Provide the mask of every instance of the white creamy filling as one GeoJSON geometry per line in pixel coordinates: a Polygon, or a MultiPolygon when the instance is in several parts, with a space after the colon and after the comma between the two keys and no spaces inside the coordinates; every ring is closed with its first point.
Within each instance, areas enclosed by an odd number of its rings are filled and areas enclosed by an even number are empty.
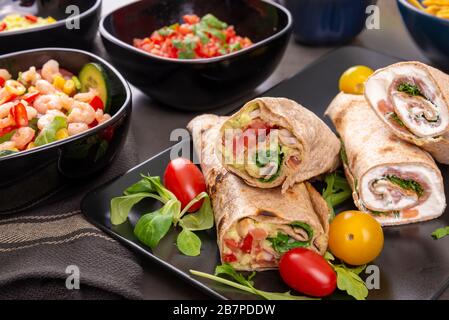
{"type": "Polygon", "coordinates": [[[431,90],[434,96],[432,102],[441,120],[438,125],[426,122],[421,122],[417,123],[410,115],[408,108],[408,104],[404,101],[398,98],[394,99],[396,106],[396,112],[409,130],[416,135],[420,137],[433,137],[442,134],[447,128],[449,124],[449,115],[446,104],[443,99],[440,92],[437,91],[432,80],[428,78],[426,72],[416,67],[403,65],[389,68],[380,72],[373,76],[366,82],[365,87],[366,96],[372,105],[375,106],[376,112],[380,113],[377,107],[379,102],[383,100],[388,101],[388,91],[391,84],[395,79],[403,77],[411,77],[422,80],[425,85],[431,90]]]}
{"type": "MultiPolygon", "coordinates": [[[[371,210],[384,212],[399,211],[405,208],[418,210],[420,219],[428,216],[432,216],[443,211],[445,204],[445,197],[443,187],[437,174],[432,170],[424,166],[410,165],[397,165],[386,167],[376,167],[368,171],[362,178],[360,182],[359,192],[364,206],[371,210]],[[419,177],[419,180],[427,184],[430,189],[423,191],[428,194],[428,198],[424,202],[420,203],[414,197],[405,197],[398,202],[391,201],[391,197],[387,195],[382,198],[377,197],[371,190],[370,186],[375,181],[388,175],[392,171],[398,171],[405,177],[411,174],[419,177]],[[415,203],[415,206],[409,207],[415,203]]],[[[398,175],[400,179],[402,175],[398,175]]]]}

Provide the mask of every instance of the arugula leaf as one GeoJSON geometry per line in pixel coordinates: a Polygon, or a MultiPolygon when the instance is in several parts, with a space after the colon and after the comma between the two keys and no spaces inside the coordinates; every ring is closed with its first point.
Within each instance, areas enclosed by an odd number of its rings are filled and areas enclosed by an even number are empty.
{"type": "Polygon", "coordinates": [[[412,96],[416,96],[425,97],[418,87],[418,86],[412,84],[406,83],[402,83],[398,86],[397,90],[405,93],[412,96]]]}
{"type": "Polygon", "coordinates": [[[224,29],[228,27],[228,26],[225,22],[221,21],[213,15],[211,14],[207,14],[201,18],[201,22],[203,22],[209,26],[209,27],[219,29],[224,29]]]}
{"type": "Polygon", "coordinates": [[[35,142],[34,142],[37,147],[45,145],[53,142],[57,140],[56,135],[58,131],[58,130],[62,129],[67,128],[68,124],[67,125],[67,121],[66,117],[56,116],[53,120],[48,126],[44,128],[35,140],[35,142]]]}
{"type": "Polygon", "coordinates": [[[10,141],[13,135],[15,134],[16,130],[12,130],[11,132],[7,133],[0,137],[0,144],[6,142],[10,141]]]}
{"type": "Polygon", "coordinates": [[[286,234],[279,232],[275,238],[267,238],[268,241],[270,241],[274,250],[279,253],[285,253],[289,251],[294,248],[301,247],[309,247],[310,243],[313,238],[314,231],[308,224],[301,222],[293,222],[290,226],[303,229],[307,234],[307,241],[299,241],[295,240],[286,234]]]}
{"type": "Polygon", "coordinates": [[[360,278],[359,274],[366,268],[366,265],[359,266],[354,268],[350,268],[343,264],[334,264],[335,258],[330,252],[326,252],[324,257],[337,274],[337,286],[340,290],[345,291],[351,296],[358,300],[365,300],[368,295],[368,290],[364,281],[360,278]]]}
{"type": "Polygon", "coordinates": [[[420,197],[424,194],[424,190],[422,186],[417,182],[413,180],[409,179],[403,179],[398,177],[394,175],[389,175],[385,177],[385,178],[391,182],[406,190],[410,190],[414,192],[420,197]]]}
{"type": "Polygon", "coordinates": [[[439,239],[443,238],[447,236],[449,236],[449,226],[441,228],[440,228],[436,230],[432,233],[432,235],[435,239],[439,239]]]}
{"type": "Polygon", "coordinates": [[[351,271],[347,267],[343,266],[335,266],[334,269],[337,274],[337,285],[340,290],[345,291],[351,296],[358,300],[365,300],[368,295],[368,290],[366,287],[365,283],[356,273],[351,271]]]}
{"type": "Polygon", "coordinates": [[[257,295],[267,300],[320,300],[318,299],[311,298],[300,296],[296,296],[292,295],[288,292],[282,293],[268,292],[256,289],[252,280],[255,275],[254,271],[247,279],[241,274],[235,271],[233,267],[228,264],[224,264],[216,267],[215,275],[210,274],[201,272],[194,270],[189,271],[194,275],[215,281],[229,286],[246,292],[252,294],[257,295]],[[225,275],[229,276],[237,282],[232,281],[221,277],[218,275],[225,275]]]}
{"type": "Polygon", "coordinates": [[[325,176],[326,188],[323,190],[322,195],[327,204],[330,209],[330,221],[335,217],[334,207],[338,206],[347,200],[351,197],[352,191],[346,179],[336,171],[325,176]]]}
{"type": "Polygon", "coordinates": [[[146,214],[141,217],[135,226],[134,233],[139,240],[146,245],[153,249],[157,246],[160,240],[167,234],[170,229],[173,220],[173,216],[180,210],[181,205],[178,200],[172,199],[167,202],[163,207],[156,211],[152,213],[146,214]]]}
{"type": "Polygon", "coordinates": [[[179,222],[180,226],[191,231],[207,230],[212,228],[214,224],[214,217],[209,196],[205,197],[202,205],[198,212],[184,216],[179,222]]]}
{"type": "Polygon", "coordinates": [[[200,255],[201,247],[201,241],[199,237],[194,233],[191,231],[187,229],[183,229],[179,234],[177,238],[177,246],[180,251],[185,255],[190,256],[196,256],[200,255]]]}

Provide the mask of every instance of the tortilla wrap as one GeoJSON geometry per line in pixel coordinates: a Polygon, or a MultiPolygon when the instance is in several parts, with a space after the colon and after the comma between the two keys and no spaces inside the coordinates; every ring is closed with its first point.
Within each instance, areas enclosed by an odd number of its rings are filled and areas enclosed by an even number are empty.
{"type": "Polygon", "coordinates": [[[388,129],[382,123],[362,96],[340,93],[330,105],[326,113],[332,120],[343,143],[343,159],[346,176],[352,188],[354,201],[357,207],[362,211],[369,212],[383,225],[399,225],[433,219],[439,217],[443,212],[446,206],[443,182],[440,170],[430,155],[416,146],[408,143],[398,138],[388,129]]]}
{"type": "Polygon", "coordinates": [[[329,223],[329,208],[319,193],[308,183],[296,184],[285,193],[281,193],[281,188],[267,189],[261,189],[249,186],[241,179],[224,168],[216,153],[217,140],[220,139],[220,127],[228,118],[211,115],[202,115],[194,119],[189,123],[188,127],[192,134],[195,148],[200,157],[202,169],[214,211],[217,233],[217,240],[222,262],[228,262],[238,270],[263,270],[277,268],[281,253],[276,250],[270,239],[275,238],[279,235],[297,243],[290,245],[302,246],[323,254],[327,248],[329,223]],[[295,228],[290,225],[296,224],[295,228]]]}
{"type": "Polygon", "coordinates": [[[365,85],[365,97],[378,116],[396,136],[420,147],[432,154],[436,161],[449,165],[449,76],[443,72],[419,62],[411,62],[398,63],[376,71],[367,81],[365,85]]]}
{"type": "Polygon", "coordinates": [[[337,168],[339,164],[340,141],[325,123],[312,112],[292,100],[281,98],[272,98],[266,97],[256,99],[249,102],[240,110],[226,121],[221,129],[221,160],[226,169],[241,177],[249,185],[261,188],[272,188],[282,185],[283,192],[296,183],[305,181],[337,168]]]}

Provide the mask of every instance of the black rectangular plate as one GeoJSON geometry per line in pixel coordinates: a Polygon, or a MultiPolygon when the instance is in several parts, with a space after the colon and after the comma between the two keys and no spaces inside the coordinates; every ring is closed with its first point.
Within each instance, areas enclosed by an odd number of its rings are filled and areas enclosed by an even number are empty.
{"type": "MultiPolygon", "coordinates": [[[[157,204],[149,200],[136,205],[131,212],[129,221],[119,226],[111,226],[109,216],[109,207],[111,198],[121,195],[125,188],[139,180],[140,173],[148,173],[161,176],[170,158],[170,152],[178,150],[183,147],[191,148],[191,142],[185,141],[165,151],[134,168],[124,175],[89,193],[82,203],[82,211],[91,222],[115,238],[184,278],[213,297],[223,299],[255,299],[255,297],[210,281],[194,277],[189,272],[190,268],[212,274],[219,261],[219,254],[216,242],[215,231],[199,232],[203,245],[200,257],[187,257],[180,254],[175,245],[176,232],[170,233],[153,252],[140,243],[133,235],[133,226],[141,214],[153,211],[157,204]]],[[[446,211],[442,218],[428,222],[404,226],[384,228],[385,244],[382,254],[374,263],[380,269],[380,289],[370,291],[369,299],[435,299],[449,286],[449,237],[437,241],[432,239],[431,234],[437,228],[449,225],[449,213],[446,211]]],[[[286,97],[295,100],[310,109],[322,118],[325,110],[332,99],[338,92],[338,80],[341,73],[349,67],[355,65],[367,65],[375,69],[397,62],[399,59],[357,47],[345,47],[331,53],[305,69],[290,79],[283,82],[263,95],[267,96],[286,97]]],[[[269,291],[282,292],[287,290],[281,281],[277,271],[258,272],[255,279],[257,288],[269,291]]],[[[445,166],[440,166],[445,181],[449,181],[449,169],[445,166]]],[[[355,208],[349,203],[338,210],[355,208]]],[[[343,296],[334,293],[334,298],[339,298],[343,296]]],[[[328,118],[325,123],[333,127],[328,118]]],[[[446,198],[449,195],[446,182],[446,198]]]]}

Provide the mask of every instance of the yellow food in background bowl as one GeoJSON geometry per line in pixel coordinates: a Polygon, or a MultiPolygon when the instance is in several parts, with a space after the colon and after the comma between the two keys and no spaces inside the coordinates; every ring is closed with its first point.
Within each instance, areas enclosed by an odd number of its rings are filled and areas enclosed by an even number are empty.
{"type": "Polygon", "coordinates": [[[43,26],[52,24],[56,22],[57,20],[51,17],[44,18],[31,15],[12,14],[5,17],[4,19],[0,20],[0,32],[7,31],[13,31],[27,28],[43,26]]]}

